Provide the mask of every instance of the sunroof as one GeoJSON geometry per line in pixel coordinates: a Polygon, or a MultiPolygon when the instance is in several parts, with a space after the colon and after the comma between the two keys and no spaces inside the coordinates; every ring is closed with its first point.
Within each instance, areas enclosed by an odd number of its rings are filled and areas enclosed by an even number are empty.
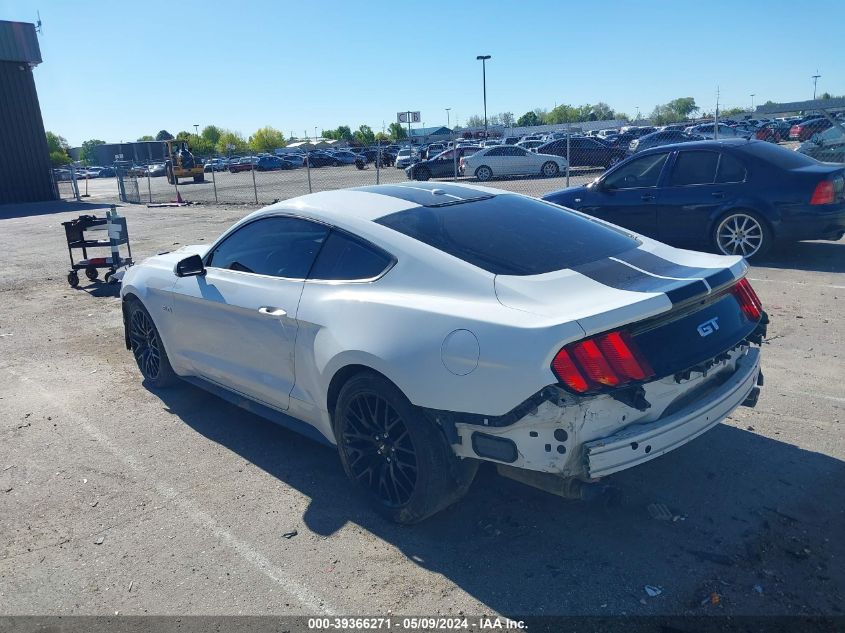
{"type": "Polygon", "coordinates": [[[466,202],[482,200],[494,197],[495,196],[471,188],[445,183],[414,182],[394,185],[379,185],[355,188],[354,190],[378,194],[401,199],[425,207],[438,207],[454,205],[466,202]]]}

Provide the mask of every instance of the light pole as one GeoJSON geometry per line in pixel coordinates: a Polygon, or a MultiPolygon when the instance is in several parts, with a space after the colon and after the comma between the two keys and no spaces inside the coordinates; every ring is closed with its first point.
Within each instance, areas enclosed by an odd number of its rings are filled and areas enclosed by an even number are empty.
{"type": "Polygon", "coordinates": [[[484,135],[485,141],[487,138],[487,127],[488,129],[487,120],[486,91],[486,60],[491,59],[491,55],[478,55],[476,59],[482,61],[483,77],[483,89],[484,111],[484,135]]]}
{"type": "Polygon", "coordinates": [[[754,98],[756,95],[756,93],[752,93],[750,94],[751,100],[751,110],[753,114],[754,106],[754,98]]]}
{"type": "Polygon", "coordinates": [[[197,139],[199,138],[198,127],[200,126],[197,124],[193,124],[193,125],[195,128],[195,135],[197,139]]]}
{"type": "Polygon", "coordinates": [[[447,114],[447,128],[450,128],[450,112],[451,108],[446,108],[445,110],[447,114]]]}
{"type": "Polygon", "coordinates": [[[816,96],[817,80],[822,76],[817,72],[818,73],[812,76],[811,77],[813,80],[814,85],[813,94],[813,99],[816,100],[816,96]]]}
{"type": "Polygon", "coordinates": [[[317,126],[314,127],[315,135],[314,137],[315,141],[315,145],[317,141],[317,126]]]}

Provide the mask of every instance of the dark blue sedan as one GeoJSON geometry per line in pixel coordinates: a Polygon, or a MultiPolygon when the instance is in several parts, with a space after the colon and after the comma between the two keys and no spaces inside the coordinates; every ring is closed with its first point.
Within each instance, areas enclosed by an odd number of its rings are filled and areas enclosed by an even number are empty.
{"type": "Polygon", "coordinates": [[[703,141],[657,147],[640,152],[609,170],[590,185],[570,188],[547,194],[544,199],[597,217],[661,241],[692,247],[709,247],[727,255],[761,256],[777,242],[821,239],[838,240],[845,236],[845,167],[821,162],[785,148],[761,141],[736,139],[720,141],[703,141]]]}

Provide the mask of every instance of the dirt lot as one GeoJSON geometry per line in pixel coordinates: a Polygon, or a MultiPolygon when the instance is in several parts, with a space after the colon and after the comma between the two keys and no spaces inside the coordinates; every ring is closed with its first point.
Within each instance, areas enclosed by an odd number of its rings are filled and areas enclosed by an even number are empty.
{"type": "MultiPolygon", "coordinates": [[[[483,468],[464,502],[423,524],[409,528],[387,524],[368,511],[343,475],[335,453],[186,385],[160,394],[145,390],[124,343],[116,288],[98,283],[72,291],[65,282],[67,259],[61,222],[79,214],[27,209],[0,218],[0,610],[5,614],[387,614],[762,614],[841,614],[845,589],[845,372],[842,311],[845,300],[845,243],[803,243],[752,269],[750,276],[773,320],[763,349],[766,384],[756,409],[741,408],[723,424],[675,452],[611,479],[622,491],[622,505],[611,508],[563,500],[500,478],[483,468]],[[653,503],[666,504],[677,521],[653,520],[646,508],[653,503]],[[645,585],[660,587],[660,595],[647,595],[645,585]]],[[[125,208],[136,258],[189,243],[208,242],[248,210],[244,207],[191,206],[182,208],[125,208]]]]}

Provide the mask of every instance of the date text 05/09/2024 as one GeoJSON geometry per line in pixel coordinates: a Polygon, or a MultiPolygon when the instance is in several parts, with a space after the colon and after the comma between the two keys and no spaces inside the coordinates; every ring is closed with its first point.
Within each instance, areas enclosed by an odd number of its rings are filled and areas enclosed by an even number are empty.
{"type": "Polygon", "coordinates": [[[449,631],[453,630],[468,631],[523,630],[527,627],[523,621],[500,617],[404,617],[386,616],[384,617],[325,617],[308,619],[308,629],[316,631],[322,630],[345,631],[380,630],[407,631],[449,631]]]}

